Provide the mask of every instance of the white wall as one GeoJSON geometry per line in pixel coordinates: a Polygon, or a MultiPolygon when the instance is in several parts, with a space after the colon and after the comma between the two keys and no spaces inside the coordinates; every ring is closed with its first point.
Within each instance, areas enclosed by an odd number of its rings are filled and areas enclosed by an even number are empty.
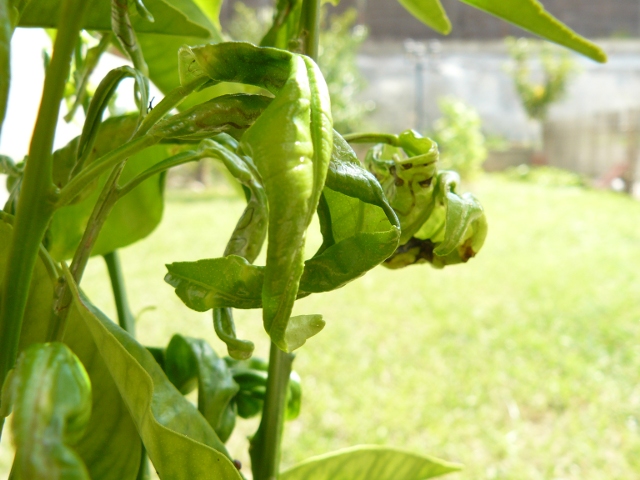
{"type": "MultiPolygon", "coordinates": [[[[462,99],[476,108],[483,119],[486,133],[501,135],[512,141],[526,141],[536,135],[536,129],[528,120],[519,101],[510,78],[505,69],[509,61],[503,42],[479,42],[441,41],[442,50],[438,62],[426,62],[424,88],[426,116],[431,122],[440,116],[437,106],[437,99],[442,96],[453,95],[462,99]]],[[[570,85],[567,99],[551,107],[550,119],[589,114],[596,111],[610,111],[640,106],[640,41],[634,40],[598,41],[609,55],[609,63],[602,65],[575,54],[582,71],[570,85]]],[[[358,60],[358,64],[368,81],[368,86],[362,97],[375,102],[377,107],[369,119],[379,128],[394,131],[415,127],[415,65],[405,56],[403,43],[366,43],[358,60]]]]}

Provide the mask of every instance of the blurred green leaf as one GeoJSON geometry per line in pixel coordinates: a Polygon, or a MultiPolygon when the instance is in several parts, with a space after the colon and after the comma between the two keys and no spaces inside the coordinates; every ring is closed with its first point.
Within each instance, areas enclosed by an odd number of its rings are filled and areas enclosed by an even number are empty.
{"type": "MultiPolygon", "coordinates": [[[[210,33],[210,22],[198,7],[190,0],[146,0],[145,4],[155,21],[151,23],[137,12],[131,12],[131,22],[135,31],[139,33],[157,33],[165,35],[188,35],[207,39],[210,33]]],[[[24,10],[20,18],[18,26],[28,27],[57,28],[60,12],[61,3],[55,0],[31,0],[24,10]]],[[[111,0],[99,0],[88,10],[83,22],[82,28],[88,30],[94,30],[111,31],[111,0]]]]}
{"type": "MultiPolygon", "coordinates": [[[[117,202],[105,223],[92,250],[92,255],[104,254],[133,243],[145,237],[154,230],[161,220],[163,208],[164,173],[146,180],[117,202]]],[[[47,248],[54,259],[59,260],[71,258],[81,239],[85,226],[109,173],[107,171],[101,178],[92,193],[86,198],[78,203],[62,207],[54,214],[46,239],[47,248]]],[[[86,165],[113,149],[114,145],[124,144],[131,136],[137,121],[137,116],[111,117],[100,126],[96,141],[87,161],[86,165]]],[[[121,176],[120,183],[124,184],[151,166],[169,156],[176,147],[159,143],[130,158],[121,176]]],[[[58,169],[75,161],[76,148],[78,137],[67,146],[54,153],[54,178],[58,169]]]]}
{"type": "Polygon", "coordinates": [[[536,0],[459,0],[505,20],[542,37],[571,49],[599,62],[603,63],[607,61],[607,56],[601,48],[578,34],[547,12],[542,4],[536,0]]]}
{"type": "Polygon", "coordinates": [[[11,6],[8,0],[0,0],[0,137],[5,116],[8,99],[11,75],[10,64],[10,46],[13,29],[11,22],[11,6]]]}
{"type": "Polygon", "coordinates": [[[3,389],[2,396],[2,407],[6,415],[8,407],[12,408],[11,426],[16,454],[11,478],[21,479],[62,480],[89,480],[87,469],[78,454],[71,447],[80,440],[87,426],[91,413],[91,386],[86,372],[79,360],[65,344],[57,343],[35,343],[22,352],[3,389]]]}
{"type": "Polygon", "coordinates": [[[160,478],[175,480],[213,477],[220,480],[240,480],[241,476],[231,461],[225,447],[210,426],[193,405],[180,394],[165,375],[151,354],[118,326],[107,318],[81,295],[67,269],[65,276],[73,295],[75,312],[85,324],[102,358],[108,359],[107,367],[128,409],[153,464],[160,478]]]}
{"type": "Polygon", "coordinates": [[[398,0],[413,16],[439,33],[446,35],[450,33],[451,29],[451,24],[439,0],[398,0]]]}
{"type": "Polygon", "coordinates": [[[281,49],[289,49],[291,40],[292,42],[299,33],[299,24],[303,1],[301,0],[278,0],[274,11],[272,25],[260,43],[260,46],[280,48],[281,49]]]}
{"type": "Polygon", "coordinates": [[[280,480],[425,480],[460,470],[461,466],[430,457],[415,454],[387,447],[386,446],[357,446],[309,459],[281,473],[280,480]]]}
{"type": "MultiPolygon", "coordinates": [[[[253,357],[249,360],[243,361],[238,361],[227,358],[232,370],[234,378],[240,388],[234,399],[237,406],[238,414],[243,418],[250,418],[258,414],[262,411],[268,376],[268,363],[261,359],[253,357]]],[[[286,402],[286,420],[293,420],[299,416],[301,408],[302,393],[300,377],[296,372],[292,371],[289,378],[286,402]]]]}
{"type": "Polygon", "coordinates": [[[169,379],[181,393],[186,394],[196,387],[198,388],[198,409],[216,432],[222,441],[226,442],[231,434],[235,425],[235,406],[232,400],[240,388],[234,379],[231,371],[224,360],[220,358],[205,340],[192,338],[176,334],[172,338],[165,352],[164,359],[164,369],[169,379]]]}

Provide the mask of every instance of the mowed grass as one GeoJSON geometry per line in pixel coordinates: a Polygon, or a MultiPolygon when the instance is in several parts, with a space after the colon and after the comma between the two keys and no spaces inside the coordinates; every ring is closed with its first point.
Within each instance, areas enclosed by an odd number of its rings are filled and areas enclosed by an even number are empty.
{"type": "MultiPolygon", "coordinates": [[[[625,197],[604,192],[513,183],[490,175],[470,187],[485,205],[491,228],[483,251],[467,264],[436,270],[425,264],[393,272],[380,267],[340,290],[298,301],[295,313],[322,313],[328,325],[298,351],[295,366],[303,381],[303,410],[299,419],[287,424],[283,452],[284,466],[327,451],[362,443],[391,445],[465,464],[464,470],[447,478],[461,480],[640,479],[640,204],[625,197]]],[[[147,240],[121,251],[132,308],[138,316],[138,337],[144,344],[165,345],[174,332],[207,338],[221,354],[225,350],[213,334],[210,315],[189,311],[163,281],[164,263],[219,256],[244,204],[239,199],[170,192],[164,222],[147,240]]],[[[93,259],[82,285],[95,303],[113,316],[114,309],[102,260],[93,259]]],[[[258,311],[239,311],[236,316],[239,335],[256,341],[258,354],[266,357],[268,346],[258,311]]],[[[246,439],[257,423],[241,421],[229,445],[233,453],[247,463],[246,439]]],[[[320,242],[316,227],[308,241],[310,254],[320,242]]]]}

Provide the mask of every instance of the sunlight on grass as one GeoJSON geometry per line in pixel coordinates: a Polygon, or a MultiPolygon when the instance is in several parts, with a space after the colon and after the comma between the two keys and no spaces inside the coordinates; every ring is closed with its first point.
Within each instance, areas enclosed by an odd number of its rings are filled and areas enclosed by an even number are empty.
{"type": "MultiPolygon", "coordinates": [[[[622,196],[573,188],[554,188],[505,181],[498,177],[488,177],[471,187],[485,206],[490,224],[488,240],[480,254],[466,265],[449,267],[441,272],[423,264],[395,272],[380,267],[341,290],[298,301],[295,313],[322,313],[328,326],[299,351],[294,367],[302,376],[304,397],[301,418],[286,425],[283,461],[286,467],[309,456],[360,443],[390,444],[465,464],[465,471],[450,476],[459,480],[496,479],[521,480],[635,478],[640,470],[640,304],[637,297],[640,290],[640,204],[622,196]]],[[[221,355],[225,348],[214,336],[210,315],[187,310],[163,280],[165,263],[219,256],[244,204],[235,198],[204,198],[182,193],[170,193],[163,224],[145,241],[121,251],[132,310],[138,317],[138,338],[147,345],[166,345],[174,332],[208,339],[221,355]]],[[[104,265],[100,258],[92,260],[82,286],[97,305],[111,316],[115,314],[104,265]]],[[[236,316],[239,336],[256,341],[258,355],[266,357],[268,346],[258,311],[238,311],[236,316]]],[[[229,446],[247,464],[246,437],[256,428],[257,423],[242,421],[229,446]]],[[[315,227],[307,248],[311,254],[320,241],[315,227]]]]}

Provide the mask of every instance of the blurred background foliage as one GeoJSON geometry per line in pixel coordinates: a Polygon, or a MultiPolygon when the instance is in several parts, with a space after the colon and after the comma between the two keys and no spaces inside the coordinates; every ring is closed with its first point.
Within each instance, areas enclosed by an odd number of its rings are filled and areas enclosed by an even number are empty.
{"type": "Polygon", "coordinates": [[[437,101],[443,117],[435,121],[433,131],[430,136],[437,142],[440,152],[440,168],[455,170],[460,174],[461,178],[467,180],[478,176],[482,169],[482,164],[486,160],[488,153],[484,136],[482,132],[482,121],[477,111],[461,100],[454,97],[444,97],[437,101]]]}
{"type": "Polygon", "coordinates": [[[513,65],[509,69],[518,95],[529,118],[542,121],[547,117],[550,106],[566,97],[569,82],[579,71],[576,63],[569,51],[550,43],[523,38],[506,37],[506,42],[509,55],[513,61],[513,65]],[[532,71],[532,62],[538,62],[541,68],[536,76],[532,71]]]}

